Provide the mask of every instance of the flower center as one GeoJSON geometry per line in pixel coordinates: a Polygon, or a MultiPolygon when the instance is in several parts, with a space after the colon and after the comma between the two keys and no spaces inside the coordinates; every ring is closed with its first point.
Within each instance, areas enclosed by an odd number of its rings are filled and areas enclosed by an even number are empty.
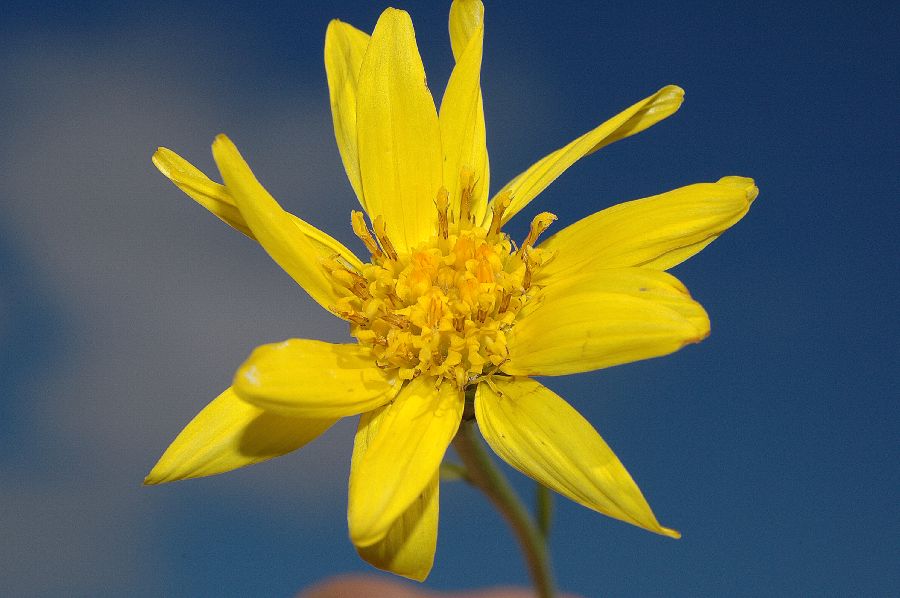
{"type": "Polygon", "coordinates": [[[537,238],[556,217],[546,212],[535,217],[528,236],[520,248],[515,248],[506,234],[499,231],[502,215],[509,203],[508,196],[495,201],[490,225],[486,228],[475,224],[469,209],[472,187],[471,183],[463,185],[457,214],[448,214],[449,199],[446,190],[441,189],[436,199],[437,215],[436,234],[405,253],[398,252],[390,241],[383,218],[377,215],[370,231],[361,212],[352,212],[353,229],[373,255],[359,273],[332,259],[324,263],[338,288],[347,291],[332,309],[350,322],[350,332],[362,344],[371,348],[379,368],[395,369],[400,379],[409,380],[419,375],[439,376],[453,381],[460,388],[497,371],[508,357],[506,332],[513,324],[518,313],[536,290],[531,283],[533,273],[544,261],[540,250],[533,247],[537,238]]]}

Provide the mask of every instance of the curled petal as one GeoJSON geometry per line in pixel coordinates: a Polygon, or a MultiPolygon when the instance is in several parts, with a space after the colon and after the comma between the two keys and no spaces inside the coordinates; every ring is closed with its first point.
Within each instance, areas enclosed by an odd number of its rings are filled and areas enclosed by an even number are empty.
{"type": "Polygon", "coordinates": [[[451,75],[441,104],[440,115],[441,138],[444,155],[444,185],[453,200],[451,204],[454,213],[458,214],[459,199],[463,192],[463,184],[471,185],[471,189],[464,191],[470,195],[470,212],[479,223],[486,212],[489,181],[489,172],[485,125],[480,82],[484,28],[479,27],[472,31],[465,50],[459,57],[451,75]],[[471,183],[464,183],[461,176],[463,172],[471,172],[471,183]]]}
{"type": "Polygon", "coordinates": [[[481,0],[454,0],[450,8],[449,29],[454,58],[456,62],[441,103],[440,113],[441,135],[444,152],[444,183],[453,201],[450,208],[455,208],[460,197],[461,174],[465,169],[472,172],[471,211],[475,222],[481,222],[486,213],[490,179],[489,165],[480,77],[484,31],[484,7],[481,0]]]}
{"type": "Polygon", "coordinates": [[[225,186],[212,181],[201,171],[170,149],[159,147],[152,157],[153,163],[163,175],[170,179],[179,189],[226,223],[251,238],[255,238],[246,223],[225,186]]]}
{"type": "Polygon", "coordinates": [[[563,399],[536,381],[526,378],[510,378],[494,377],[493,387],[483,383],[478,386],[475,402],[476,418],[483,436],[495,452],[511,466],[540,483],[582,505],[609,516],[660,534],[675,538],[681,537],[678,532],[660,525],[639,489],[620,461],[592,426],[563,399]]]}
{"type": "Polygon", "coordinates": [[[483,28],[485,10],[482,0],[453,0],[450,10],[449,21],[449,30],[452,52],[456,61],[460,61],[463,54],[466,50],[470,40],[478,28],[483,28]]]}
{"type": "MultiPolygon", "coordinates": [[[[227,187],[211,180],[202,172],[176,153],[166,148],[159,148],[152,157],[154,165],[182,191],[223,221],[252,239],[256,238],[243,217],[227,187]]],[[[293,221],[298,230],[298,234],[304,235],[320,257],[327,258],[337,256],[353,268],[361,269],[362,265],[359,259],[348,249],[338,241],[314,226],[287,212],[288,217],[293,221]]]]}
{"type": "Polygon", "coordinates": [[[327,309],[342,296],[335,289],[331,279],[320,263],[321,257],[316,248],[315,238],[329,238],[326,234],[308,225],[314,232],[301,228],[297,219],[289,215],[263,187],[258,181],[232,142],[224,135],[218,135],[213,144],[213,154],[226,185],[247,225],[264,249],[314,300],[327,309]]]}

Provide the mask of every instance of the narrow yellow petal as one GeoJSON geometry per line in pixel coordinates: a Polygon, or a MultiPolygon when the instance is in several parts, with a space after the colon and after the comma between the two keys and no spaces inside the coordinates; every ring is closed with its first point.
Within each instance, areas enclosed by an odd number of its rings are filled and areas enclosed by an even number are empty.
{"type": "Polygon", "coordinates": [[[145,484],[156,484],[217,474],[286,454],[307,444],[328,429],[337,420],[332,418],[320,419],[290,418],[264,411],[243,401],[229,388],[210,403],[188,424],[170,445],[144,481],[145,484]]]}
{"type": "MultiPolygon", "coordinates": [[[[166,148],[159,148],[153,157],[153,162],[161,172],[190,197],[228,224],[252,239],[256,238],[244,219],[227,187],[211,180],[198,169],[174,152],[166,148]]],[[[351,251],[338,241],[312,225],[293,215],[287,214],[302,234],[311,242],[318,255],[324,258],[329,258],[336,255],[353,268],[361,269],[362,263],[351,251]]]]}
{"type": "Polygon", "coordinates": [[[439,122],[433,99],[426,83],[424,69],[416,44],[412,23],[407,12],[387,8],[378,20],[361,66],[358,85],[357,112],[359,163],[365,204],[370,217],[383,216],[390,239],[399,251],[406,252],[417,243],[434,234],[436,219],[434,202],[442,183],[442,156],[439,122]]]}
{"type": "Polygon", "coordinates": [[[481,0],[453,0],[450,10],[449,23],[449,30],[452,50],[455,60],[459,61],[476,30],[484,25],[484,6],[481,0]]]}
{"type": "Polygon", "coordinates": [[[282,342],[258,347],[238,370],[232,386],[240,398],[262,409],[286,416],[310,418],[333,418],[354,415],[375,409],[393,399],[400,387],[399,382],[392,380],[380,369],[376,367],[370,350],[357,344],[336,344],[304,339],[293,339],[282,342]]]}
{"type": "Polygon", "coordinates": [[[497,392],[487,384],[479,384],[476,394],[475,403],[476,418],[483,436],[494,451],[511,466],[540,483],[582,505],[609,516],[662,535],[679,538],[679,532],[661,526],[635,483],[620,461],[588,421],[559,396],[537,382],[527,378],[510,378],[494,377],[493,382],[497,392]]]}
{"type": "MultiPolygon", "coordinates": [[[[321,258],[309,236],[299,228],[294,218],[287,214],[257,180],[229,138],[219,134],[213,144],[213,154],[223,178],[249,228],[266,251],[314,300],[327,309],[335,303],[340,296],[333,287],[332,281],[320,263],[321,258]]],[[[321,237],[327,236],[320,231],[316,234],[321,237]]]]}
{"type": "Polygon", "coordinates": [[[471,34],[464,52],[460,55],[449,80],[441,105],[439,118],[444,157],[444,184],[451,199],[451,210],[457,214],[461,192],[461,173],[465,170],[470,171],[474,174],[471,201],[471,210],[476,222],[480,222],[486,213],[489,182],[489,173],[485,126],[480,83],[480,74],[484,31],[483,27],[477,27],[471,34]]]}
{"type": "Polygon", "coordinates": [[[214,182],[198,169],[171,150],[160,147],[154,154],[152,158],[153,163],[163,175],[170,179],[174,184],[186,194],[226,223],[251,238],[255,238],[241,215],[230,194],[225,186],[214,182]]]}
{"type": "MultiPolygon", "coordinates": [[[[439,476],[435,475],[422,492],[394,522],[381,540],[366,546],[357,546],[357,551],[364,560],[381,569],[419,581],[424,581],[432,568],[437,540],[439,492],[439,476]]],[[[382,407],[362,415],[355,438],[351,463],[351,485],[359,481],[353,473],[359,465],[375,437],[387,407],[382,407]]]]}
{"type": "Polygon", "coordinates": [[[553,279],[526,305],[508,334],[509,360],[502,368],[505,373],[516,375],[558,375],[588,371],[672,353],[687,344],[699,341],[709,335],[709,319],[701,305],[692,299],[683,285],[668,273],[642,268],[622,268],[588,272],[553,279]]]}
{"type": "Polygon", "coordinates": [[[358,76],[369,41],[369,35],[348,24],[333,19],[326,30],[324,57],[336,140],[343,163],[352,187],[364,210],[366,207],[362,192],[357,145],[357,135],[356,112],[358,76]]]}
{"type": "Polygon", "coordinates": [[[494,199],[511,193],[512,200],[504,215],[503,222],[507,221],[524,207],[575,162],[609,144],[639,132],[666,118],[678,110],[683,100],[683,90],[676,86],[666,86],[654,94],[634,105],[563,147],[544,157],[515,178],[496,194],[494,199]]]}
{"type": "Polygon", "coordinates": [[[537,273],[536,281],[562,274],[590,269],[638,266],[662,270],[670,268],[698,252],[742,218],[759,192],[752,179],[732,176],[723,178],[715,183],[699,183],[654,196],[620,204],[588,216],[547,239],[540,247],[556,253],[555,257],[537,273]]]}
{"type": "Polygon", "coordinates": [[[374,436],[369,443],[366,452],[352,471],[348,504],[348,519],[351,538],[356,546],[363,547],[371,545],[383,539],[396,521],[423,492],[438,473],[440,463],[460,423],[464,401],[462,392],[453,385],[445,383],[438,388],[438,379],[420,376],[408,383],[392,404],[386,407],[374,436]]]}

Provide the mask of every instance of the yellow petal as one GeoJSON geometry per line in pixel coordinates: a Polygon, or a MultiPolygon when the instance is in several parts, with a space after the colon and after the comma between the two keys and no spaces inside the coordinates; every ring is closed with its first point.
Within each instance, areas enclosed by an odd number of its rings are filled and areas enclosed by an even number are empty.
{"type": "Polygon", "coordinates": [[[476,418],[483,436],[495,452],[511,466],[549,488],[588,508],[656,533],[676,538],[681,537],[678,532],[661,526],[635,483],[620,461],[588,421],[559,396],[532,379],[494,377],[493,382],[500,395],[487,384],[479,384],[476,394],[475,403],[476,418]]]}
{"type": "MultiPolygon", "coordinates": [[[[213,144],[213,154],[223,178],[249,228],[266,251],[314,300],[327,309],[336,302],[340,295],[334,288],[331,279],[320,263],[320,256],[309,236],[298,227],[297,220],[286,213],[257,180],[230,139],[223,135],[218,135],[213,144]]],[[[316,236],[325,237],[325,233],[316,230],[316,236]]]]}
{"type": "Polygon", "coordinates": [[[596,271],[555,278],[525,306],[508,334],[509,360],[502,368],[505,373],[516,375],[559,375],[593,370],[667,354],[705,338],[709,332],[708,316],[700,304],[693,300],[679,281],[667,273],[643,268],[623,268],[596,271]]]}
{"type": "Polygon", "coordinates": [[[336,20],[331,20],[326,32],[324,56],[336,140],[343,163],[352,187],[364,209],[366,209],[362,192],[357,145],[357,135],[356,112],[358,75],[369,40],[369,35],[346,23],[336,20]]]}
{"type": "Polygon", "coordinates": [[[217,474],[286,454],[305,445],[320,435],[337,420],[332,418],[322,419],[289,418],[267,412],[241,401],[230,387],[210,403],[188,424],[171,444],[145,479],[144,484],[156,484],[217,474]]]}
{"type": "MultiPolygon", "coordinates": [[[[484,116],[480,84],[480,76],[484,28],[479,26],[473,30],[464,52],[460,55],[449,80],[441,105],[439,118],[444,156],[444,185],[448,190],[453,211],[458,212],[459,199],[461,195],[461,173],[465,170],[473,172],[474,180],[470,209],[477,223],[481,221],[487,208],[489,173],[484,116]]],[[[453,27],[451,19],[451,32],[453,27]]]]}
{"type": "MultiPolygon", "coordinates": [[[[159,148],[153,157],[153,162],[161,172],[190,197],[235,229],[255,240],[255,237],[240,212],[231,194],[225,186],[214,182],[199,170],[174,152],[166,148],[159,148]]],[[[314,247],[319,256],[329,258],[337,255],[349,265],[360,270],[362,265],[359,259],[341,243],[317,228],[295,216],[288,214],[301,233],[305,235],[314,247]]]]}
{"type": "Polygon", "coordinates": [[[393,403],[386,407],[377,430],[364,455],[352,471],[348,507],[348,518],[351,538],[356,546],[369,546],[384,538],[394,523],[426,488],[438,473],[441,461],[460,423],[464,401],[462,393],[452,384],[443,384],[438,388],[438,380],[421,376],[412,380],[400,393],[393,403]]]}
{"type": "MultiPolygon", "coordinates": [[[[419,581],[424,581],[432,568],[436,546],[438,522],[439,476],[435,474],[423,491],[395,521],[381,540],[366,546],[357,546],[357,551],[364,560],[381,569],[419,581]]],[[[382,407],[362,415],[355,438],[351,466],[350,487],[360,479],[354,473],[375,437],[387,407],[382,407]]]]}
{"type": "Polygon", "coordinates": [[[225,186],[212,181],[198,169],[170,149],[159,147],[152,157],[153,164],[182,191],[216,216],[237,230],[250,237],[254,238],[252,233],[225,186]]]}
{"type": "Polygon", "coordinates": [[[473,35],[478,28],[482,28],[484,23],[484,6],[481,0],[453,0],[450,10],[449,23],[449,30],[452,50],[455,60],[459,61],[473,35]]]}
{"type": "Polygon", "coordinates": [[[356,344],[334,344],[304,339],[292,339],[283,342],[258,347],[238,370],[233,383],[233,388],[240,398],[262,409],[286,416],[310,418],[336,418],[353,415],[372,410],[392,400],[401,385],[387,377],[383,371],[376,367],[370,350],[356,344]]]}
{"type": "Polygon", "coordinates": [[[424,68],[417,48],[411,20],[406,12],[388,8],[383,12],[377,23],[361,66],[358,85],[357,114],[359,162],[365,204],[372,219],[380,215],[384,217],[389,237],[398,250],[404,252],[435,233],[436,214],[434,202],[442,183],[442,158],[439,123],[433,99],[426,84],[424,68]]]}
{"type": "Polygon", "coordinates": [[[548,155],[517,176],[498,193],[495,198],[508,193],[512,194],[512,200],[503,217],[503,222],[507,221],[525,206],[567,169],[578,160],[611,143],[642,131],[677,111],[683,101],[683,90],[676,86],[666,86],[654,94],[636,104],[565,146],[548,155]]]}
{"type": "Polygon", "coordinates": [[[547,239],[540,247],[557,253],[550,262],[539,270],[535,280],[540,282],[545,278],[586,269],[638,266],[663,270],[670,268],[698,252],[744,216],[759,192],[751,178],[730,176],[713,183],[695,184],[654,196],[620,204],[588,216],[547,239]]]}

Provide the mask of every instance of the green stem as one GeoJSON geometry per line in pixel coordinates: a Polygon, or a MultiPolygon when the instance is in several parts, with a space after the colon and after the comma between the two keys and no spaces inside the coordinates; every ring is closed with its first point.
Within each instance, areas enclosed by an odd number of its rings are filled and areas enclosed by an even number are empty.
{"type": "Polygon", "coordinates": [[[485,494],[505,518],[513,530],[523,550],[537,594],[540,598],[551,598],[555,595],[548,552],[545,538],[505,477],[492,460],[485,449],[479,434],[474,431],[473,419],[464,419],[453,442],[454,446],[468,473],[468,479],[485,494]]]}
{"type": "Polygon", "coordinates": [[[553,496],[551,491],[545,486],[537,481],[536,486],[536,510],[537,524],[542,535],[546,541],[548,540],[552,522],[553,510],[553,496]]]}
{"type": "Polygon", "coordinates": [[[439,472],[441,482],[450,481],[464,480],[468,481],[468,474],[465,468],[461,465],[446,461],[441,463],[439,472]]]}

